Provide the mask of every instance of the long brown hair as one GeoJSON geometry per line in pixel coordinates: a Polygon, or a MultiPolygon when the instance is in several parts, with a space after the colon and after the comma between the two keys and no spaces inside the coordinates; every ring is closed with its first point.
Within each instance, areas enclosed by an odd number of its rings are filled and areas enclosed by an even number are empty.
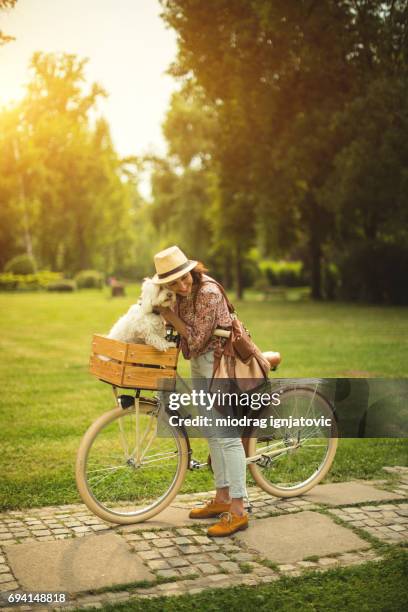
{"type": "Polygon", "coordinates": [[[201,261],[198,261],[195,267],[191,270],[191,274],[193,278],[193,284],[197,287],[201,284],[202,280],[203,274],[207,274],[208,272],[209,271],[201,261]]]}

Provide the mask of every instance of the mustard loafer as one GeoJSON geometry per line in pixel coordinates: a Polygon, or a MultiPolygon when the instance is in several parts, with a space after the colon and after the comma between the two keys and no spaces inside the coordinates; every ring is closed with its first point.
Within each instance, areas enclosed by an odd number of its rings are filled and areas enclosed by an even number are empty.
{"type": "Polygon", "coordinates": [[[237,531],[244,530],[248,528],[248,514],[246,513],[242,516],[237,515],[234,513],[229,512],[225,512],[220,516],[220,521],[211,526],[207,531],[207,536],[219,537],[223,537],[231,535],[237,531]]]}
{"type": "Polygon", "coordinates": [[[208,501],[205,506],[194,508],[189,512],[189,517],[194,519],[197,518],[212,518],[218,516],[224,512],[228,512],[230,507],[230,503],[221,503],[217,502],[213,499],[208,501]]]}

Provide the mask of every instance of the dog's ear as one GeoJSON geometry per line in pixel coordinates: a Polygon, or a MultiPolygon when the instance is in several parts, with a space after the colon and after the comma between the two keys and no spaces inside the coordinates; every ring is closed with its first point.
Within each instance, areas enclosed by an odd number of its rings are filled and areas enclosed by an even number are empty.
{"type": "Polygon", "coordinates": [[[145,312],[151,312],[153,307],[153,302],[157,296],[159,290],[158,286],[154,284],[150,278],[145,278],[142,286],[141,295],[142,307],[145,312]]]}

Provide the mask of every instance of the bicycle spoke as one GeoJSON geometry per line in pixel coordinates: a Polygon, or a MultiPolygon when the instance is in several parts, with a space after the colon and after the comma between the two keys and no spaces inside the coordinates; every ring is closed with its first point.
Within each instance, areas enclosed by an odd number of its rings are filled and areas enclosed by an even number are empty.
{"type": "Polygon", "coordinates": [[[157,436],[157,423],[156,421],[155,429],[148,442],[145,449],[142,454],[141,459],[142,462],[145,455],[148,451],[152,444],[154,440],[157,436]]]}
{"type": "Polygon", "coordinates": [[[157,417],[138,410],[135,405],[135,409],[127,410],[118,414],[104,425],[95,437],[87,452],[84,470],[87,488],[93,500],[104,512],[109,510],[113,517],[142,515],[155,506],[169,494],[175,482],[183,459],[184,471],[187,464],[187,453],[180,454],[180,442],[171,427],[167,438],[157,436],[157,417]]]}
{"type": "Polygon", "coordinates": [[[274,409],[274,419],[281,419],[281,427],[272,428],[271,439],[266,444],[264,440],[265,432],[259,431],[259,440],[254,447],[256,460],[248,463],[254,477],[259,476],[261,486],[271,486],[277,490],[293,491],[316,478],[325,464],[331,442],[332,427],[317,424],[319,417],[333,417],[330,406],[322,396],[317,393],[318,384],[308,389],[301,389],[293,388],[281,394],[281,404],[274,409]],[[296,418],[305,425],[291,428],[285,422],[294,423],[296,418]],[[312,420],[310,426],[306,424],[308,419],[312,420]]]}

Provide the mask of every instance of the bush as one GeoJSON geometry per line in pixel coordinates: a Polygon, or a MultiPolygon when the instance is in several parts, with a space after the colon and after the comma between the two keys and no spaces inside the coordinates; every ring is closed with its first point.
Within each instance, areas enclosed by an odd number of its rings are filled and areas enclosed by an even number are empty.
{"type": "Polygon", "coordinates": [[[341,284],[340,289],[340,298],[382,304],[407,305],[408,301],[408,246],[381,242],[365,242],[354,247],[340,263],[339,267],[341,284]]]}
{"type": "Polygon", "coordinates": [[[14,257],[5,264],[4,271],[15,274],[24,275],[32,274],[36,272],[36,267],[35,260],[31,257],[26,254],[22,254],[14,257]]]}
{"type": "Polygon", "coordinates": [[[300,261],[289,262],[285,261],[280,261],[264,260],[259,263],[259,268],[266,276],[271,286],[301,287],[308,284],[304,271],[302,262],[300,261]]]}
{"type": "Polygon", "coordinates": [[[75,277],[76,284],[78,289],[93,288],[98,289],[102,289],[104,285],[104,275],[96,270],[83,270],[78,273],[75,277]]]}
{"type": "Polygon", "coordinates": [[[62,280],[52,283],[50,283],[47,287],[47,291],[58,292],[72,292],[76,290],[76,282],[68,279],[60,279],[62,280]]]}
{"type": "Polygon", "coordinates": [[[34,274],[20,274],[6,273],[0,274],[0,291],[27,290],[37,290],[46,288],[51,283],[58,281],[61,277],[61,273],[46,271],[41,271],[34,274]]]}
{"type": "Polygon", "coordinates": [[[259,270],[257,262],[249,258],[243,261],[242,268],[242,284],[243,288],[252,287],[257,278],[259,274],[259,270]]]}
{"type": "Polygon", "coordinates": [[[0,274],[0,290],[3,291],[12,291],[17,289],[18,287],[18,276],[11,273],[2,273],[4,274],[0,274]]]}

